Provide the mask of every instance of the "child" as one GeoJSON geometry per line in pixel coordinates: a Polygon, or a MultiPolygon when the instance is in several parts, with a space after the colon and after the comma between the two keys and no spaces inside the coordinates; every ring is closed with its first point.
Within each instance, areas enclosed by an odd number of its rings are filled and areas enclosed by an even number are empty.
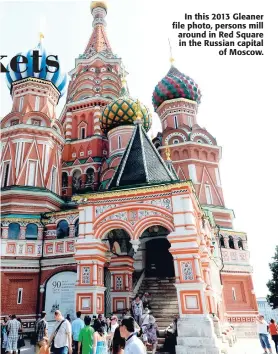
{"type": "Polygon", "coordinates": [[[39,354],[50,354],[49,341],[47,337],[43,337],[43,338],[39,343],[40,347],[39,354]]]}

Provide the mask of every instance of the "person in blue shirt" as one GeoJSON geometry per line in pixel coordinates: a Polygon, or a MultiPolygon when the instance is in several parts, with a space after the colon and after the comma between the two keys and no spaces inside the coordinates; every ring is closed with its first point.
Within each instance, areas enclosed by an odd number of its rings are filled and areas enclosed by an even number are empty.
{"type": "Polygon", "coordinates": [[[85,325],[83,320],[81,318],[81,313],[79,310],[76,314],[77,318],[72,322],[72,335],[73,339],[74,353],[72,354],[77,354],[78,352],[78,342],[79,334],[82,328],[84,328],[85,325]]]}

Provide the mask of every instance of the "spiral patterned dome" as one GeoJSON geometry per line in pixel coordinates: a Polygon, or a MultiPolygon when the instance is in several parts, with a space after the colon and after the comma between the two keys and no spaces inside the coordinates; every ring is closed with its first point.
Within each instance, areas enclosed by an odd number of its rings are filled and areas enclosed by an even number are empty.
{"type": "MultiPolygon", "coordinates": [[[[110,130],[116,127],[124,125],[132,125],[136,119],[137,115],[137,102],[129,97],[121,97],[108,104],[104,110],[100,119],[101,126],[102,130],[106,133],[110,130]]],[[[148,131],[151,126],[151,116],[149,111],[147,107],[140,102],[140,111],[142,115],[142,123],[145,130],[148,131]]]]}
{"type": "Polygon", "coordinates": [[[199,104],[201,99],[201,94],[200,90],[194,80],[180,72],[181,71],[177,70],[173,65],[167,74],[157,85],[153,93],[152,102],[155,110],[165,101],[172,99],[179,98],[184,98],[195,101],[199,104]]]}
{"type": "MultiPolygon", "coordinates": [[[[45,71],[48,66],[48,70],[55,71],[56,68],[49,65],[46,66],[46,57],[51,54],[46,52],[41,43],[39,43],[37,47],[26,52],[19,53],[16,55],[24,55],[28,60],[28,64],[22,63],[18,64],[18,69],[23,72],[19,73],[12,71],[9,64],[6,69],[10,71],[6,73],[7,84],[10,90],[11,89],[12,83],[16,81],[30,77],[32,77],[52,82],[53,84],[59,91],[61,96],[65,93],[66,86],[67,80],[67,74],[61,72],[61,68],[59,65],[59,70],[54,73],[49,72],[45,71]],[[39,69],[42,71],[39,73],[34,73],[33,68],[33,51],[39,51],[40,58],[39,59],[39,69]],[[28,69],[25,71],[23,70],[28,69]]],[[[54,60],[53,57],[49,59],[54,60]]]]}

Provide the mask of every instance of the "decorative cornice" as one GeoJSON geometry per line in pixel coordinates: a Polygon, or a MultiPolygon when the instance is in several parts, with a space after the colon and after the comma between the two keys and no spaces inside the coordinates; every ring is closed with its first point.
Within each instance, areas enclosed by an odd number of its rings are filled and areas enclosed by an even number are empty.
{"type": "Polygon", "coordinates": [[[191,192],[192,188],[192,184],[189,180],[185,182],[164,184],[140,188],[133,189],[131,188],[127,190],[122,189],[116,190],[112,192],[102,192],[91,194],[84,194],[76,196],[71,199],[74,201],[82,201],[85,199],[104,199],[114,197],[134,195],[140,195],[146,193],[156,193],[162,191],[170,191],[173,189],[177,189],[186,188],[190,189],[191,192]]]}

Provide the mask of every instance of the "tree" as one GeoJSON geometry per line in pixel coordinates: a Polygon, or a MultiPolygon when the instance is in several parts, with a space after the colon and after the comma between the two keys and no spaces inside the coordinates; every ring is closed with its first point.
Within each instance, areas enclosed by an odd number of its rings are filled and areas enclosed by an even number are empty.
{"type": "Polygon", "coordinates": [[[267,286],[269,290],[270,294],[270,295],[267,296],[267,300],[270,305],[271,305],[273,309],[278,308],[278,246],[277,244],[275,251],[274,257],[271,257],[275,260],[271,263],[269,263],[269,266],[272,273],[272,279],[268,281],[267,286]]]}

